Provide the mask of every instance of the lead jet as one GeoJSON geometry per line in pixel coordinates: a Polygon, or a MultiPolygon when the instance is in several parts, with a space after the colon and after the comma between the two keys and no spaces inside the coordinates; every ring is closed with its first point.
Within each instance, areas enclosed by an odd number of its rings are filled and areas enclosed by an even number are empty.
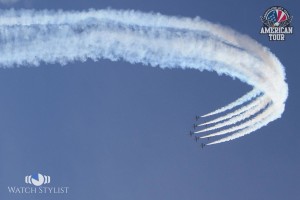
{"type": "Polygon", "coordinates": [[[199,116],[195,116],[196,122],[200,117],[199,116]]]}

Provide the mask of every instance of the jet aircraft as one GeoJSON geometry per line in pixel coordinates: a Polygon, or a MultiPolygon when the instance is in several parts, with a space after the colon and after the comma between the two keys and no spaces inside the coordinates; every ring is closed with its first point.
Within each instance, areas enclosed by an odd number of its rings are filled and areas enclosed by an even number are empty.
{"type": "Polygon", "coordinates": [[[189,135],[192,136],[194,135],[194,132],[190,131],[189,135]]]}
{"type": "Polygon", "coordinates": [[[197,125],[195,124],[193,124],[193,128],[196,129],[197,125]]]}

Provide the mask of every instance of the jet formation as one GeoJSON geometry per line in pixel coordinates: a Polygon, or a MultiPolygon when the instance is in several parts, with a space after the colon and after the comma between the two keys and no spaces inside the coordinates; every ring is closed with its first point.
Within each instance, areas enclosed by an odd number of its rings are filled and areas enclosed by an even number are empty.
{"type": "MultiPolygon", "coordinates": [[[[188,135],[192,137],[194,136],[194,140],[197,142],[201,139],[203,139],[199,136],[195,136],[195,132],[196,128],[200,125],[198,125],[195,123],[194,122],[193,127],[194,131],[190,131],[188,135]]],[[[206,144],[202,142],[200,145],[201,148],[203,149],[206,145],[206,144]]],[[[196,123],[200,118],[200,116],[196,115],[195,118],[196,123]]],[[[206,129],[208,125],[207,124],[203,126],[205,126],[206,129]]],[[[211,138],[207,137],[207,141],[208,140],[211,138]]]]}

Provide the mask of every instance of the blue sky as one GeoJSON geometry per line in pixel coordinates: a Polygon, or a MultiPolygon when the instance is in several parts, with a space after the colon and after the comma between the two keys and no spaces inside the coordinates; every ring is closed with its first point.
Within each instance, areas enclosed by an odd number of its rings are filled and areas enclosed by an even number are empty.
{"type": "Polygon", "coordinates": [[[296,9],[300,4],[293,1],[273,1],[269,2],[253,1],[244,2],[229,0],[225,3],[221,0],[199,1],[192,0],[178,1],[111,1],[95,1],[55,0],[49,1],[22,0],[12,5],[0,5],[4,9],[11,8],[81,10],[92,8],[101,9],[109,7],[116,9],[135,9],[147,12],[151,11],[169,15],[192,17],[199,16],[210,21],[231,27],[250,36],[269,48],[281,61],[286,68],[289,96],[284,114],[282,118],[247,136],[227,143],[212,146],[202,151],[198,144],[191,140],[186,134],[190,130],[195,114],[204,114],[232,101],[249,91],[251,88],[238,80],[208,72],[199,72],[195,70],[166,70],[122,62],[112,62],[107,60],[70,63],[63,67],[57,64],[44,64],[39,67],[23,67],[11,69],[0,69],[0,162],[0,199],[103,199],[107,200],[142,199],[243,199],[297,199],[300,194],[300,158],[300,142],[298,117],[299,111],[297,104],[300,100],[298,75],[300,71],[297,65],[299,48],[298,18],[296,9]],[[260,17],[267,8],[275,5],[283,5],[293,16],[294,35],[287,35],[287,40],[283,42],[269,42],[267,36],[258,34],[261,26],[260,17]],[[10,195],[7,190],[7,186],[17,185],[24,186],[24,176],[37,172],[52,176],[51,186],[70,186],[70,192],[66,195],[10,195]]]}

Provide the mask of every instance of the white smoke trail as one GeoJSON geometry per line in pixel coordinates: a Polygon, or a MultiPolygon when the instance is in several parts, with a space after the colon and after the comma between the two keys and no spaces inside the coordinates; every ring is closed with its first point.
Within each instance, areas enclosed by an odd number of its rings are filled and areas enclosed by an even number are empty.
{"type": "Polygon", "coordinates": [[[215,125],[208,128],[202,129],[204,130],[197,131],[194,133],[201,133],[217,129],[227,126],[233,125],[248,118],[249,118],[257,113],[267,106],[267,105],[269,101],[265,99],[265,100],[260,103],[259,105],[254,107],[255,108],[250,109],[243,113],[239,115],[233,117],[226,121],[215,124],[215,125]]]}
{"type": "Polygon", "coordinates": [[[248,104],[244,106],[239,109],[238,109],[231,113],[227,114],[226,115],[210,121],[197,125],[199,126],[209,125],[211,124],[226,120],[243,113],[250,109],[254,108],[255,107],[261,103],[261,99],[264,97],[258,97],[258,98],[248,104]]]}
{"type": "Polygon", "coordinates": [[[251,100],[256,97],[260,94],[261,94],[261,91],[254,89],[248,93],[235,101],[231,103],[226,106],[223,107],[212,112],[202,116],[200,117],[207,117],[213,115],[218,114],[231,109],[238,106],[243,104],[251,100]]]}
{"type": "MultiPolygon", "coordinates": [[[[261,120],[257,120],[253,125],[239,131],[231,135],[221,139],[207,144],[207,145],[211,145],[220,143],[225,142],[236,139],[240,137],[244,136],[251,133],[252,132],[257,130],[264,126],[265,126],[270,122],[275,120],[276,115],[275,115],[272,113],[270,111],[268,116],[267,114],[261,117],[261,120]]],[[[274,112],[283,112],[283,110],[279,110],[283,108],[281,107],[279,108],[273,108],[273,110],[277,110],[274,112]]]]}
{"type": "Polygon", "coordinates": [[[201,137],[202,138],[204,138],[218,136],[222,135],[236,131],[241,130],[260,122],[260,121],[265,119],[266,118],[271,114],[272,114],[273,110],[273,106],[271,104],[270,108],[268,108],[263,111],[255,117],[241,124],[224,130],[201,137]]]}
{"type": "MultiPolygon", "coordinates": [[[[223,26],[213,24],[199,18],[194,19],[164,16],[159,14],[147,14],[135,11],[97,10],[91,10],[84,12],[44,11],[22,10],[18,11],[14,10],[0,11],[0,67],[11,67],[24,65],[37,66],[41,63],[59,63],[64,64],[75,61],[109,59],[113,61],[122,60],[132,63],[141,63],[146,65],[173,68],[188,68],[211,71],[237,78],[253,87],[253,90],[234,102],[205,116],[217,114],[254,100],[258,95],[269,98],[275,109],[268,108],[263,112],[270,112],[270,117],[262,118],[258,115],[251,120],[243,122],[240,126],[247,124],[248,130],[253,130],[258,126],[253,122],[257,119],[263,120],[262,124],[266,124],[280,117],[283,112],[288,93],[288,89],[285,80],[284,68],[276,57],[267,49],[248,37],[223,26]]],[[[230,118],[236,116],[237,111],[233,111],[230,118]]],[[[253,108],[246,105],[245,111],[253,108]]],[[[250,118],[246,114],[244,118],[250,118]]]]}

